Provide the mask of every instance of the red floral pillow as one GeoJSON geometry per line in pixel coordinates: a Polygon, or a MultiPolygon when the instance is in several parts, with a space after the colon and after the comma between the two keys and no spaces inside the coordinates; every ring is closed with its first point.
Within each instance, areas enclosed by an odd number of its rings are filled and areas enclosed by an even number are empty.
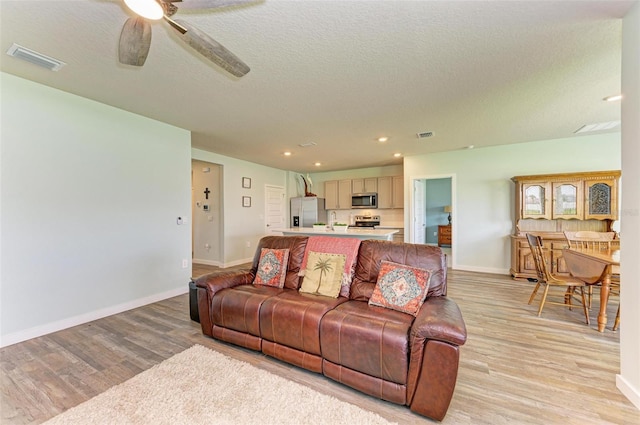
{"type": "Polygon", "coordinates": [[[422,269],[387,261],[382,261],[376,285],[368,304],[392,309],[416,316],[426,297],[428,291],[431,274],[430,270],[422,269]]]}
{"type": "Polygon", "coordinates": [[[289,249],[276,249],[262,248],[259,264],[257,270],[256,276],[253,283],[255,285],[263,285],[283,288],[285,280],[288,262],[289,253],[289,249]]]}

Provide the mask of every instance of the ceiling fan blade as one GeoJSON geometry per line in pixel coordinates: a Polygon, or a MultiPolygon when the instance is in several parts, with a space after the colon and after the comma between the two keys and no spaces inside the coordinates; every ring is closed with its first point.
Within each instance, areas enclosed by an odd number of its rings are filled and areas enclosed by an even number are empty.
{"type": "Polygon", "coordinates": [[[256,0],[162,0],[166,3],[174,3],[178,8],[183,10],[190,9],[209,9],[218,8],[241,5],[246,4],[256,3],[256,0]]]}
{"type": "Polygon", "coordinates": [[[119,62],[126,65],[141,66],[145,63],[149,51],[151,40],[151,25],[141,17],[134,17],[127,20],[122,29],[119,42],[119,62]]]}
{"type": "MultiPolygon", "coordinates": [[[[236,77],[241,77],[248,73],[251,69],[247,65],[231,52],[219,43],[214,40],[205,33],[184,21],[180,20],[175,20],[175,22],[186,30],[184,33],[174,25],[171,26],[176,29],[179,37],[183,40],[190,46],[204,56],[236,77]]],[[[170,23],[170,19],[166,18],[170,23]]]]}

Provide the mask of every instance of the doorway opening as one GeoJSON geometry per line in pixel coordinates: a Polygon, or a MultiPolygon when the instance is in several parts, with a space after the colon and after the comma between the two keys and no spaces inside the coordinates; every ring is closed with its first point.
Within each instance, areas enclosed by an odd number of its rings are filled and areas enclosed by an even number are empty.
{"type": "Polygon", "coordinates": [[[455,214],[456,210],[455,201],[455,174],[446,175],[416,176],[411,178],[410,205],[409,219],[410,241],[413,243],[439,246],[447,256],[448,267],[456,266],[456,225],[455,214]]]}
{"type": "Polygon", "coordinates": [[[196,264],[203,264],[217,266],[221,266],[223,261],[223,165],[196,160],[192,160],[192,262],[196,264]]]}

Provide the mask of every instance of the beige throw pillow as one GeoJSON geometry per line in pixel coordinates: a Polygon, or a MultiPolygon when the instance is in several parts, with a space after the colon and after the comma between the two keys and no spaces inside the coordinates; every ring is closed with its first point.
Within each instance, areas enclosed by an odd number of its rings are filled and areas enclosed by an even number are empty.
{"type": "Polygon", "coordinates": [[[345,254],[338,254],[322,253],[311,251],[308,254],[308,259],[306,268],[300,291],[302,293],[306,293],[325,296],[335,298],[339,295],[346,258],[345,254]]]}

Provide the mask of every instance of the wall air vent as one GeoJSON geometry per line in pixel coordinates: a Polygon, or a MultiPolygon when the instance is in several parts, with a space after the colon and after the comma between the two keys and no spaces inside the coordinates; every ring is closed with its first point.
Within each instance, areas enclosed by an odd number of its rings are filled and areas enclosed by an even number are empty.
{"type": "Polygon", "coordinates": [[[417,133],[417,137],[421,139],[424,138],[428,138],[433,136],[435,134],[431,131],[427,132],[425,132],[417,133]]]}
{"type": "Polygon", "coordinates": [[[66,63],[34,51],[14,43],[7,51],[8,55],[48,69],[52,71],[57,71],[63,67],[66,63]]]}
{"type": "Polygon", "coordinates": [[[300,143],[298,146],[306,148],[306,147],[310,147],[315,146],[318,144],[312,141],[308,141],[310,142],[300,143]]]}

